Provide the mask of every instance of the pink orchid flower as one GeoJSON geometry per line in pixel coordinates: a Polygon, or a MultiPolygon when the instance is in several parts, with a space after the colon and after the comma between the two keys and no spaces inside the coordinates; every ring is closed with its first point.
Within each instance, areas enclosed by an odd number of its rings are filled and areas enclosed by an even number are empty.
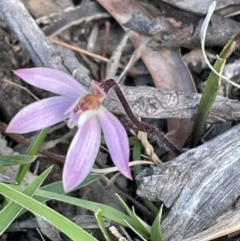
{"type": "Polygon", "coordinates": [[[128,178],[132,178],[129,166],[129,144],[126,131],[118,119],[105,108],[101,104],[107,95],[93,80],[91,83],[93,90],[93,94],[88,93],[73,77],[61,71],[47,68],[30,68],[28,69],[19,69],[14,71],[14,73],[28,83],[34,86],[60,95],[37,101],[27,106],[17,113],[8,126],[6,132],[13,133],[17,133],[21,134],[39,130],[51,126],[68,118],[68,127],[71,128],[78,125],[78,130],[71,144],[67,154],[63,171],[63,185],[65,192],[71,191],[83,181],[89,173],[93,165],[99,149],[102,129],[104,137],[113,161],[121,173],[128,178]]]}

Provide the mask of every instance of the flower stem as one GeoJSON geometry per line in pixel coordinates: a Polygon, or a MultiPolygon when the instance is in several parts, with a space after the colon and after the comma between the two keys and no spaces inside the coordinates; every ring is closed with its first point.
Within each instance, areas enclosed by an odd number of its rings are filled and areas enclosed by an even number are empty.
{"type": "Polygon", "coordinates": [[[132,123],[130,123],[130,128],[134,129],[134,130],[146,132],[153,135],[156,139],[159,145],[164,147],[168,150],[172,151],[173,152],[177,155],[179,155],[183,152],[175,145],[157,128],[145,122],[142,122],[138,120],[132,111],[127,101],[120,88],[114,79],[108,79],[102,83],[102,86],[106,94],[112,87],[118,97],[125,111],[132,123]]]}

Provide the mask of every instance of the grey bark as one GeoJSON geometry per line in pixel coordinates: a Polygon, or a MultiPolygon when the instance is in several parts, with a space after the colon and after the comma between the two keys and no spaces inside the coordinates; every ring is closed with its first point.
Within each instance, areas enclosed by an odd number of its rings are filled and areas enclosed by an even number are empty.
{"type": "MultiPolygon", "coordinates": [[[[134,87],[120,86],[135,114],[140,117],[147,118],[163,119],[168,118],[194,119],[201,96],[200,94],[183,93],[172,91],[163,91],[155,88],[147,87],[134,87]]],[[[45,36],[33,20],[24,6],[21,1],[15,0],[11,0],[7,1],[0,1],[0,18],[4,20],[11,29],[16,35],[21,43],[28,51],[36,67],[37,66],[42,66],[59,69],[68,72],[67,69],[72,69],[65,66],[59,53],[57,53],[51,42],[45,36]]],[[[208,122],[217,122],[225,120],[236,120],[240,119],[240,102],[220,97],[218,97],[213,107],[209,117],[208,122]]],[[[121,114],[125,114],[121,105],[115,95],[111,92],[108,99],[105,102],[106,107],[111,111],[121,114]]],[[[78,75],[78,81],[90,90],[88,78],[78,75]]]]}
{"type": "Polygon", "coordinates": [[[36,24],[25,7],[21,1],[17,0],[11,0],[7,1],[0,1],[0,17],[9,27],[15,34],[19,40],[27,50],[36,66],[43,66],[52,68],[56,68],[61,70],[66,71],[65,67],[62,64],[62,60],[60,55],[56,51],[54,47],[49,40],[45,37],[43,33],[36,24]]]}
{"type": "Polygon", "coordinates": [[[88,21],[100,19],[105,17],[108,18],[110,17],[110,14],[105,11],[99,4],[93,2],[91,3],[86,5],[79,8],[79,7],[67,13],[65,13],[64,17],[55,23],[48,27],[44,29],[44,33],[48,36],[53,36],[71,26],[79,24],[85,21],[88,21]]]}
{"type": "Polygon", "coordinates": [[[168,207],[172,208],[162,224],[162,233],[165,241],[178,241],[192,236],[203,230],[219,215],[231,207],[240,195],[240,141],[239,137],[240,131],[240,124],[229,130],[229,131],[206,143],[194,149],[187,151],[172,161],[144,170],[139,176],[141,184],[137,192],[138,195],[157,201],[162,201],[168,207]]]}
{"type": "MultiPolygon", "coordinates": [[[[134,113],[138,116],[145,118],[161,119],[168,118],[190,119],[193,120],[196,114],[199,102],[200,102],[201,94],[187,93],[172,91],[165,91],[151,87],[132,87],[124,86],[120,85],[120,86],[132,109],[134,113]]],[[[232,100],[222,97],[218,96],[215,101],[207,121],[211,123],[227,120],[236,120],[240,118],[240,114],[239,110],[240,106],[240,102],[236,100],[232,100]]],[[[108,98],[104,103],[107,108],[115,113],[124,114],[123,108],[113,93],[110,93],[108,98]]]]}

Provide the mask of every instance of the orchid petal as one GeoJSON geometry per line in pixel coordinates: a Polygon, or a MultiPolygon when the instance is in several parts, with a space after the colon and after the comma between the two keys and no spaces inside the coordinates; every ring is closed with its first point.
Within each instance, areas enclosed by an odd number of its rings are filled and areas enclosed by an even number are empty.
{"type": "Polygon", "coordinates": [[[70,116],[69,119],[67,123],[68,128],[70,128],[70,129],[74,127],[75,125],[76,127],[78,122],[79,116],[79,114],[71,113],[70,112],[70,116]]]}
{"type": "MultiPolygon", "coordinates": [[[[68,121],[68,127],[71,128],[72,128],[77,125],[79,129],[80,128],[86,123],[86,121],[92,117],[97,115],[98,111],[99,110],[86,110],[86,111],[79,113],[76,114],[72,112],[70,115],[70,117],[68,121]]],[[[65,112],[66,113],[69,111],[65,112]]]]}
{"type": "Polygon", "coordinates": [[[80,128],[84,125],[87,120],[94,116],[97,116],[99,110],[87,110],[85,111],[81,114],[80,115],[78,121],[78,128],[80,128]]]}
{"type": "Polygon", "coordinates": [[[64,166],[63,173],[63,184],[65,192],[68,192],[72,190],[82,182],[86,178],[90,171],[93,165],[97,155],[100,146],[101,130],[100,126],[96,117],[93,117],[86,122],[81,128],[79,128],[71,144],[67,154],[66,159],[64,166]]]}
{"type": "Polygon", "coordinates": [[[128,137],[126,131],[123,126],[117,118],[110,112],[105,109],[106,108],[101,107],[100,111],[99,109],[98,117],[105,139],[107,145],[113,161],[121,173],[125,176],[130,179],[132,179],[130,168],[128,164],[129,162],[129,156],[130,154],[128,137]]]}
{"type": "Polygon", "coordinates": [[[92,80],[91,83],[91,85],[93,89],[94,94],[99,95],[101,98],[101,102],[106,98],[106,94],[99,86],[96,82],[97,81],[92,80]]]}
{"type": "Polygon", "coordinates": [[[77,82],[74,78],[67,74],[59,70],[55,69],[45,68],[41,67],[37,67],[35,68],[19,69],[14,71],[15,74],[21,78],[26,82],[36,87],[55,93],[61,95],[67,96],[72,98],[76,98],[80,96],[82,96],[88,93],[81,84],[77,82]]]}
{"type": "Polygon", "coordinates": [[[39,130],[50,126],[60,122],[66,119],[64,113],[72,104],[74,100],[68,97],[60,96],[55,96],[57,97],[52,97],[38,101],[27,106],[18,112],[12,120],[8,126],[6,132],[11,133],[17,133],[21,134],[39,130]]]}

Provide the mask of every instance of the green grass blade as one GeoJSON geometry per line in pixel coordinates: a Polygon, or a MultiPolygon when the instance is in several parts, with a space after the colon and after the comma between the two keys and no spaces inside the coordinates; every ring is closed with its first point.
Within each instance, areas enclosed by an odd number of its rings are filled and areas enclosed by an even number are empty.
{"type": "Polygon", "coordinates": [[[153,202],[146,198],[143,198],[143,201],[146,206],[155,214],[157,215],[158,211],[157,207],[155,206],[153,202]]]}
{"type": "MultiPolygon", "coordinates": [[[[141,145],[140,141],[137,141],[137,139],[133,145],[133,151],[132,156],[133,154],[133,160],[141,160],[141,145]]],[[[156,206],[153,203],[153,202],[146,198],[142,198],[144,203],[151,211],[157,215],[158,214],[158,210],[156,206]]],[[[135,165],[133,168],[134,172],[134,176],[136,177],[142,170],[142,166],[140,165],[135,165]]],[[[141,182],[136,180],[136,186],[139,187],[140,183],[141,182]]]]}
{"type": "Polygon", "coordinates": [[[50,223],[57,228],[71,239],[74,241],[82,240],[91,241],[95,241],[97,240],[84,230],[71,221],[55,211],[41,203],[26,195],[16,190],[5,184],[0,183],[0,193],[7,197],[13,201],[18,205],[20,205],[34,214],[42,218],[46,221],[50,223]]]}
{"type": "MultiPolygon", "coordinates": [[[[32,155],[36,155],[44,140],[49,130],[49,128],[47,128],[42,130],[41,130],[35,140],[30,146],[28,149],[26,154],[32,155]]],[[[16,181],[19,185],[20,184],[24,178],[31,165],[32,164],[24,164],[26,165],[22,165],[19,170],[16,181]]]]}
{"type": "MultiPolygon", "coordinates": [[[[53,192],[61,194],[64,194],[65,192],[63,188],[63,186],[62,181],[57,181],[59,182],[56,182],[46,185],[42,187],[41,186],[41,190],[44,190],[53,192]]],[[[91,173],[82,181],[80,185],[79,185],[73,190],[78,189],[79,189],[88,185],[94,182],[99,179],[102,175],[97,174],[93,173],[91,173]]]]}
{"type": "MultiPolygon", "coordinates": [[[[128,220],[130,223],[134,223],[133,222],[132,218],[131,218],[125,214],[113,208],[106,205],[90,201],[77,198],[76,198],[62,194],[60,194],[44,190],[38,189],[35,194],[34,197],[35,199],[44,198],[44,200],[54,200],[67,203],[70,204],[89,210],[95,213],[96,212],[100,209],[105,217],[121,224],[126,226],[125,222],[122,220],[124,219],[128,220]]],[[[10,186],[14,189],[20,191],[24,188],[21,186],[8,185],[10,186]]]]}
{"type": "MultiPolygon", "coordinates": [[[[118,210],[103,204],[98,203],[76,198],[61,194],[51,192],[39,189],[38,189],[35,194],[34,198],[36,199],[43,198],[49,200],[56,200],[62,202],[63,202],[77,206],[91,211],[95,213],[100,209],[101,209],[103,216],[124,226],[127,226],[125,220],[140,233],[141,233],[142,236],[146,236],[139,228],[136,224],[134,220],[126,214],[119,211],[118,210]]],[[[20,186],[18,186],[8,185],[17,190],[21,190],[23,188],[20,186]]]]}
{"type": "MultiPolygon", "coordinates": [[[[19,214],[23,209],[21,206],[14,202],[9,202],[0,212],[1,219],[0,220],[0,235],[4,234],[3,233],[9,226],[19,214]]],[[[23,193],[25,193],[27,195],[32,196],[35,192],[41,185],[48,175],[52,168],[51,166],[30,184],[25,188],[24,187],[23,193]]],[[[18,199],[17,193],[19,192],[15,190],[15,199],[18,199]]],[[[3,184],[1,182],[0,184],[0,191],[1,193],[1,188],[3,184]]],[[[3,193],[2,193],[3,195],[5,194],[3,193]]]]}
{"type": "Polygon", "coordinates": [[[131,227],[133,227],[137,232],[140,232],[141,230],[141,235],[144,234],[144,235],[142,236],[147,237],[149,236],[149,232],[145,226],[139,219],[136,215],[135,212],[132,211],[128,206],[124,200],[117,194],[116,195],[124,207],[129,216],[133,219],[135,224],[134,227],[131,225],[131,227]],[[139,228],[136,228],[137,227],[139,228]]]}
{"type": "Polygon", "coordinates": [[[46,198],[50,200],[55,200],[63,202],[77,206],[91,211],[95,213],[96,212],[100,209],[105,217],[125,226],[126,225],[124,221],[123,220],[125,219],[129,221],[132,225],[133,221],[132,218],[121,212],[116,209],[113,208],[106,205],[90,201],[76,198],[61,194],[54,193],[42,190],[38,190],[35,195],[38,196],[46,198]]]}
{"type": "MultiPolygon", "coordinates": [[[[65,192],[63,188],[62,181],[58,181],[51,184],[49,184],[40,188],[40,190],[44,190],[53,192],[54,193],[65,194],[65,192]]],[[[97,180],[101,177],[101,175],[95,174],[89,174],[86,179],[77,187],[73,190],[81,188],[88,185],[97,180]]],[[[51,199],[47,198],[38,196],[37,197],[33,197],[38,201],[43,203],[49,201],[51,199]]],[[[13,186],[13,188],[17,190],[22,192],[24,188],[21,186],[13,186]]],[[[24,210],[19,214],[23,214],[25,210],[24,210]]]]}
{"type": "MultiPolygon", "coordinates": [[[[197,113],[196,118],[194,124],[192,135],[192,139],[191,146],[195,147],[198,143],[202,128],[204,125],[206,121],[213,104],[216,98],[219,89],[220,83],[220,78],[214,73],[212,71],[206,83],[206,85],[199,104],[197,113]]],[[[214,69],[219,72],[217,73],[222,73],[226,60],[224,59],[218,59],[215,64],[214,69]]]]}
{"type": "Polygon", "coordinates": [[[162,240],[161,229],[161,224],[162,210],[162,206],[156,218],[155,219],[151,229],[151,233],[150,237],[151,241],[162,241],[163,239],[162,240]]]}
{"type": "Polygon", "coordinates": [[[126,224],[127,228],[128,227],[134,232],[141,238],[141,240],[145,241],[149,240],[149,238],[142,235],[138,230],[125,220],[126,224]]]}
{"type": "Polygon", "coordinates": [[[27,155],[10,155],[8,156],[0,156],[0,166],[6,166],[17,165],[21,165],[29,163],[31,163],[35,160],[37,156],[27,155]]]}
{"type": "Polygon", "coordinates": [[[105,226],[101,210],[98,210],[97,214],[96,212],[95,215],[96,219],[101,230],[103,234],[106,241],[112,241],[112,240],[105,226]]]}
{"type": "MultiPolygon", "coordinates": [[[[219,89],[221,77],[219,76],[222,74],[224,66],[225,66],[226,60],[239,45],[240,43],[240,32],[239,32],[231,38],[223,49],[216,61],[207,81],[204,91],[202,95],[196,116],[193,129],[191,143],[191,147],[195,147],[198,143],[200,138],[200,135],[202,128],[206,122],[208,116],[213,104],[215,100],[219,89]]],[[[201,33],[201,44],[203,53],[206,58],[204,47],[205,38],[207,29],[210,19],[215,7],[216,3],[213,3],[210,7],[207,15],[202,26],[201,33]]],[[[207,63],[209,61],[206,59],[207,63]]]]}
{"type": "Polygon", "coordinates": [[[134,207],[132,207],[133,211],[135,217],[141,225],[140,228],[141,226],[141,230],[143,226],[143,230],[148,236],[150,233],[151,227],[148,225],[150,224],[148,224],[137,215],[135,211],[134,207]]]}
{"type": "Polygon", "coordinates": [[[135,219],[135,216],[133,212],[128,206],[124,200],[117,194],[116,195],[117,197],[122,204],[128,214],[131,218],[135,219]]]}
{"type": "MultiPolygon", "coordinates": [[[[133,157],[133,160],[141,160],[141,145],[140,141],[135,141],[134,146],[133,144],[133,149],[132,153],[133,157]]],[[[134,176],[136,177],[141,171],[142,170],[141,165],[134,165],[133,169],[134,171],[134,176]]],[[[137,188],[138,186],[139,188],[140,182],[140,181],[135,180],[137,188]]]]}

